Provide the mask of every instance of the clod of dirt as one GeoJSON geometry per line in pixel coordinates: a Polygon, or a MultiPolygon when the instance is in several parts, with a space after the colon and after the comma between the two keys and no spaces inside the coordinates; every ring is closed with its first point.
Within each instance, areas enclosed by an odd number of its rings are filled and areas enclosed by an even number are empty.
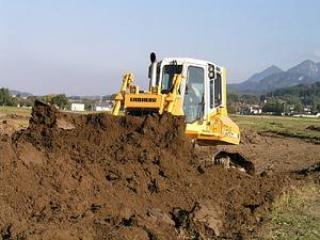
{"type": "Polygon", "coordinates": [[[173,226],[175,226],[175,223],[169,215],[160,209],[156,208],[152,208],[147,211],[147,215],[149,220],[157,224],[167,224],[173,226]]]}
{"type": "Polygon", "coordinates": [[[307,130],[320,131],[320,126],[311,125],[306,128],[307,130]]]}
{"type": "Polygon", "coordinates": [[[0,234],[2,240],[10,240],[12,239],[11,226],[12,225],[9,225],[1,229],[0,234]]]}
{"type": "Polygon", "coordinates": [[[34,107],[32,112],[32,116],[30,120],[30,126],[36,128],[40,126],[40,125],[44,125],[50,128],[51,127],[53,127],[56,123],[56,115],[57,111],[55,107],[54,109],[54,106],[48,106],[46,103],[39,100],[35,100],[34,107]]]}
{"type": "Polygon", "coordinates": [[[194,213],[193,220],[196,224],[198,223],[204,228],[202,231],[207,233],[207,235],[220,236],[220,232],[222,231],[223,227],[224,217],[223,212],[220,208],[219,206],[214,206],[214,204],[210,202],[207,202],[206,205],[202,204],[200,204],[198,208],[194,213]]]}
{"type": "Polygon", "coordinates": [[[177,229],[181,228],[185,228],[189,227],[190,223],[190,218],[189,216],[190,212],[186,210],[179,208],[174,208],[172,212],[173,221],[175,222],[175,226],[177,229]]]}
{"type": "Polygon", "coordinates": [[[311,166],[310,166],[307,168],[297,171],[298,174],[305,175],[305,176],[315,173],[320,173],[320,162],[315,164],[311,166]]]}

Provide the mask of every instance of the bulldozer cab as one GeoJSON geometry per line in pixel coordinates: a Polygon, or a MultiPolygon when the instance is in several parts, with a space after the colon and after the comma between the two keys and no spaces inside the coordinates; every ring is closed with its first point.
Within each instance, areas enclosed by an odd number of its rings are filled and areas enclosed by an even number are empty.
{"type": "Polygon", "coordinates": [[[181,74],[184,79],[179,88],[179,94],[181,95],[182,99],[183,110],[187,123],[192,123],[202,120],[211,113],[217,111],[217,108],[221,107],[223,103],[222,68],[215,64],[200,60],[194,59],[177,58],[173,59],[167,58],[157,64],[157,70],[156,85],[161,93],[165,94],[170,92],[173,86],[174,74],[181,74]]]}

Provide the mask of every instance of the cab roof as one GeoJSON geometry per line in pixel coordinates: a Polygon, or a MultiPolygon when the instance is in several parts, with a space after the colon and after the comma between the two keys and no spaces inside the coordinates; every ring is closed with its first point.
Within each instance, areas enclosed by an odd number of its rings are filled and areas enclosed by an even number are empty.
{"type": "Polygon", "coordinates": [[[167,57],[169,58],[163,58],[161,61],[161,62],[166,63],[171,63],[173,61],[177,61],[178,64],[183,64],[187,63],[191,64],[204,65],[211,64],[216,66],[222,68],[222,66],[220,66],[212,62],[204,60],[192,58],[173,57],[172,57],[167,57]]]}

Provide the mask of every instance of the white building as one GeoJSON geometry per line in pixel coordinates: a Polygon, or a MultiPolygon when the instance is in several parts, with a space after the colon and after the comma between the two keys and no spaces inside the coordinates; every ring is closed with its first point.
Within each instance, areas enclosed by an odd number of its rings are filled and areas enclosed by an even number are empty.
{"type": "Polygon", "coordinates": [[[71,111],[85,111],[85,105],[82,103],[71,103],[71,111]]]}
{"type": "Polygon", "coordinates": [[[255,114],[253,115],[262,114],[262,109],[258,106],[251,106],[250,109],[250,114],[255,114]]]}
{"type": "Polygon", "coordinates": [[[105,106],[96,105],[94,109],[94,110],[98,112],[105,111],[110,111],[111,109],[109,107],[105,106]]]}
{"type": "Polygon", "coordinates": [[[111,100],[107,100],[103,102],[101,100],[99,103],[95,104],[94,109],[94,111],[100,112],[103,111],[111,111],[113,106],[113,102],[111,100]]]}

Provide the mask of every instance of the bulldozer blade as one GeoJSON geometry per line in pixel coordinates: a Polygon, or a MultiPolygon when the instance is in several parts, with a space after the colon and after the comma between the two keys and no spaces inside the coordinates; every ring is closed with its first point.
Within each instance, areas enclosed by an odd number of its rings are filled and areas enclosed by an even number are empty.
{"type": "Polygon", "coordinates": [[[245,172],[250,175],[255,175],[255,167],[253,163],[252,162],[248,160],[239,153],[235,152],[236,153],[224,151],[219,151],[215,153],[214,152],[212,159],[214,164],[221,165],[222,165],[227,169],[231,168],[235,168],[241,171],[245,172]]]}

